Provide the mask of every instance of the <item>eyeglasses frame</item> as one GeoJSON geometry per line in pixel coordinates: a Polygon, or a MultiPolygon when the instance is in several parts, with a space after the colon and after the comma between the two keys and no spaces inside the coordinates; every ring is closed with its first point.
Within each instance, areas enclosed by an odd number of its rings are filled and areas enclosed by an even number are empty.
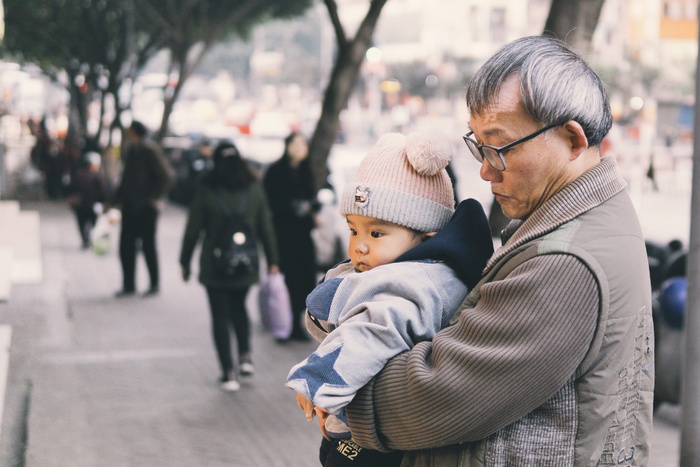
{"type": "Polygon", "coordinates": [[[542,128],[529,135],[501,147],[497,147],[480,143],[469,137],[475,133],[472,131],[462,136],[462,137],[473,156],[481,163],[482,163],[485,158],[493,168],[499,171],[505,171],[507,166],[504,158],[502,152],[510,149],[519,144],[526,142],[551,129],[564,124],[566,121],[561,122],[549,125],[542,128]],[[503,169],[498,168],[490,158],[481,150],[485,147],[494,150],[497,154],[503,166],[503,169]],[[481,158],[476,154],[470,145],[470,142],[481,156],[481,158]]]}

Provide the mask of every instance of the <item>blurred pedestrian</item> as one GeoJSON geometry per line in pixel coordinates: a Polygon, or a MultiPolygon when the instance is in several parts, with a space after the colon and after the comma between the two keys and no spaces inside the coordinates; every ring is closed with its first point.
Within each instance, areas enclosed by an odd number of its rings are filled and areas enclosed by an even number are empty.
{"type": "Polygon", "coordinates": [[[123,162],[123,169],[120,182],[112,201],[113,205],[121,207],[121,226],[119,252],[123,276],[122,289],[116,293],[117,298],[135,294],[136,288],[135,276],[137,251],[139,244],[145,258],[150,278],[150,286],[144,297],[156,295],[160,288],[158,258],[156,244],[156,232],[159,209],[158,202],[166,193],[172,180],[172,171],[159,146],[147,139],[148,130],[140,121],[134,121],[126,131],[127,142],[123,162]]]}
{"type": "Polygon", "coordinates": [[[213,152],[216,146],[209,138],[202,138],[197,144],[194,150],[187,151],[187,156],[185,159],[187,163],[185,182],[183,186],[181,195],[184,202],[188,204],[192,201],[196,187],[201,177],[213,168],[213,152]]]}
{"type": "Polygon", "coordinates": [[[42,164],[51,146],[51,138],[49,134],[46,121],[46,116],[38,122],[31,120],[28,123],[31,134],[35,137],[35,142],[30,151],[30,163],[38,170],[42,171],[42,164]]]}
{"type": "Polygon", "coordinates": [[[34,128],[35,143],[30,152],[30,158],[32,165],[40,171],[44,185],[44,189],[48,198],[54,200],[63,198],[63,177],[66,166],[59,142],[52,137],[47,126],[47,121],[45,116],[34,128]]]}
{"type": "Polygon", "coordinates": [[[252,375],[255,370],[252,359],[250,341],[250,326],[245,301],[249,288],[259,280],[258,265],[251,272],[233,278],[223,277],[218,273],[214,261],[216,235],[224,228],[232,214],[244,218],[254,238],[262,243],[270,273],[279,273],[277,249],[271,215],[263,187],[232,143],[221,143],[216,148],[213,157],[214,167],[200,179],[190,207],[179,260],[184,281],[188,281],[191,273],[190,264],[194,250],[202,234],[205,234],[200,252],[199,267],[199,282],[206,288],[211,312],[213,338],[222,374],[221,380],[223,390],[234,391],[239,390],[238,373],[244,376],[252,375]],[[230,326],[236,334],[238,352],[239,372],[235,369],[230,340],[230,326]]]}
{"type": "Polygon", "coordinates": [[[91,247],[90,234],[96,222],[98,214],[102,212],[103,206],[107,199],[107,191],[105,181],[99,172],[101,163],[101,156],[95,152],[87,152],[80,160],[78,166],[71,177],[70,183],[67,188],[66,200],[75,213],[83,250],[91,247]]]}
{"type": "Polygon", "coordinates": [[[646,177],[650,180],[652,187],[653,191],[658,192],[658,186],[656,177],[655,173],[654,159],[654,155],[650,153],[648,169],[647,168],[646,177]]]}
{"type": "Polygon", "coordinates": [[[315,288],[317,271],[315,247],[312,238],[312,231],[316,225],[315,217],[321,206],[317,200],[308,155],[308,142],[304,135],[294,131],[284,140],[284,152],[281,158],[271,165],[265,175],[264,184],[272,211],[280,258],[279,264],[289,290],[292,305],[293,323],[290,340],[310,340],[303,321],[303,314],[306,308],[306,296],[315,288]]]}

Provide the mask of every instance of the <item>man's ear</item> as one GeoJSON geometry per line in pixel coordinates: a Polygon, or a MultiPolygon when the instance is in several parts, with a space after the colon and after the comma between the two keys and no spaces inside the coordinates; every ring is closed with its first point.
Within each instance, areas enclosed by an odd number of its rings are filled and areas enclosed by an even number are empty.
{"type": "Polygon", "coordinates": [[[570,159],[573,160],[577,159],[588,147],[588,141],[584,130],[580,124],[574,120],[570,120],[563,125],[564,130],[567,135],[570,147],[571,153],[570,159]]]}
{"type": "Polygon", "coordinates": [[[430,232],[428,233],[423,233],[421,239],[421,241],[425,241],[434,236],[437,232],[430,232]]]}

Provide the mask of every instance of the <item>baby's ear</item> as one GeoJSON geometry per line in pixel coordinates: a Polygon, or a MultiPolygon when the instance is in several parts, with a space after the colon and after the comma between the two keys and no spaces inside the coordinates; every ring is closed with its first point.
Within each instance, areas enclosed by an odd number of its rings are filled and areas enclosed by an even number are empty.
{"type": "Polygon", "coordinates": [[[422,234],[422,238],[421,241],[425,241],[434,236],[437,232],[428,232],[430,233],[426,233],[422,234]]]}

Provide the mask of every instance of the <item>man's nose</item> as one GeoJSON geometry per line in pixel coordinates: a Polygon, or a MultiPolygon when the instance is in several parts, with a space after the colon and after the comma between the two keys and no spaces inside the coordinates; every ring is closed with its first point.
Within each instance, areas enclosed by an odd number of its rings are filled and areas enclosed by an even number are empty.
{"type": "Polygon", "coordinates": [[[497,180],[501,175],[501,172],[494,168],[488,160],[484,158],[482,161],[480,169],[480,176],[482,180],[492,182],[497,180]]]}

